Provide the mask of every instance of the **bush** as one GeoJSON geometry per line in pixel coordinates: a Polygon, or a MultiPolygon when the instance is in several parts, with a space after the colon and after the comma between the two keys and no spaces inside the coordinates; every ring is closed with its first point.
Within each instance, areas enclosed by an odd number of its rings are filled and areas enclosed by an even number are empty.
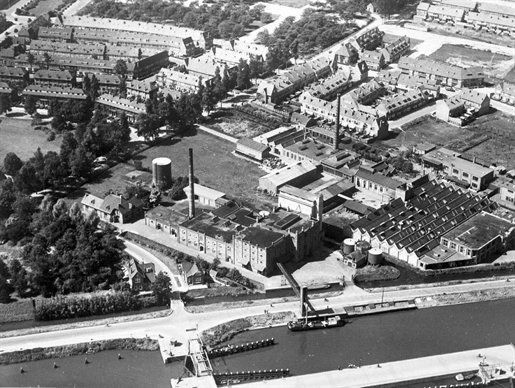
{"type": "Polygon", "coordinates": [[[56,136],[55,132],[52,131],[47,138],[47,142],[48,141],[50,142],[55,140],[56,136]]]}
{"type": "Polygon", "coordinates": [[[35,319],[39,321],[85,317],[95,315],[101,315],[127,311],[140,310],[143,305],[148,303],[141,300],[130,292],[118,292],[101,295],[94,295],[90,297],[85,296],[61,297],[46,299],[37,305],[35,311],[35,319]]]}

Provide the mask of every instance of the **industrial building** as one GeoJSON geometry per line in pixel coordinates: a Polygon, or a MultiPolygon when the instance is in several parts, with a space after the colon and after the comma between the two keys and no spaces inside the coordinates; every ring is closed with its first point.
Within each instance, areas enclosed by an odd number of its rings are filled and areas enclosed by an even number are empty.
{"type": "Polygon", "coordinates": [[[109,194],[103,198],[87,193],[89,194],[85,194],[81,202],[81,206],[83,214],[88,214],[95,212],[103,222],[124,223],[132,222],[140,218],[144,215],[143,206],[143,202],[136,198],[127,199],[120,195],[114,194],[109,194]]]}
{"type": "Polygon", "coordinates": [[[425,166],[434,168],[434,169],[443,171],[448,176],[466,185],[475,191],[480,191],[488,187],[488,185],[494,178],[494,170],[480,165],[471,161],[461,158],[461,154],[445,148],[440,148],[429,152],[421,157],[425,166]]]}
{"type": "Polygon", "coordinates": [[[270,148],[265,144],[260,143],[253,140],[249,138],[242,138],[237,141],[235,153],[253,161],[262,162],[269,154],[270,148]]]}
{"type": "Polygon", "coordinates": [[[297,162],[270,173],[264,176],[259,178],[259,189],[273,195],[277,195],[281,187],[288,184],[294,186],[309,182],[318,176],[320,170],[313,163],[306,161],[299,161],[297,162]]]}
{"type": "Polygon", "coordinates": [[[410,189],[405,202],[399,198],[351,224],[354,241],[364,240],[370,243],[373,248],[378,248],[386,254],[420,268],[425,268],[420,263],[420,259],[440,244],[440,238],[475,215],[485,211],[493,210],[496,206],[489,199],[464,192],[442,184],[431,181],[410,189]]]}

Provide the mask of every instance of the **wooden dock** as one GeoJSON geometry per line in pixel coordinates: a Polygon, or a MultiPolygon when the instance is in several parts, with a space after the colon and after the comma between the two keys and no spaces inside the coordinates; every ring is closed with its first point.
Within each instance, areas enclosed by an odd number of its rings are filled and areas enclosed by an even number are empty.
{"type": "Polygon", "coordinates": [[[400,361],[364,366],[359,368],[338,370],[312,374],[295,376],[269,381],[262,381],[258,383],[244,383],[238,386],[242,388],[260,388],[264,387],[283,388],[306,388],[310,387],[325,388],[348,388],[386,386],[390,387],[401,386],[409,386],[409,382],[422,381],[442,376],[456,374],[466,371],[478,370],[479,364],[483,359],[491,365],[501,365],[509,370],[515,364],[515,345],[505,345],[496,347],[425,357],[400,361]]]}

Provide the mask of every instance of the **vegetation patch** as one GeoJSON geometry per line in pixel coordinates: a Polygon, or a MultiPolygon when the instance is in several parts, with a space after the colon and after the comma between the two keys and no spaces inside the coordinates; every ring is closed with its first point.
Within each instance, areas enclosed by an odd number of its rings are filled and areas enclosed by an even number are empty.
{"type": "Polygon", "coordinates": [[[281,324],[284,324],[293,319],[295,315],[290,312],[282,312],[276,313],[264,314],[238,319],[222,324],[216,326],[203,332],[202,337],[204,343],[209,346],[215,346],[231,339],[237,334],[247,330],[281,324]]]}
{"type": "Polygon", "coordinates": [[[6,304],[0,303],[0,323],[15,322],[30,320],[34,319],[34,312],[31,300],[27,299],[23,299],[25,300],[20,300],[6,304]]]}
{"type": "Polygon", "coordinates": [[[29,349],[0,354],[0,364],[4,365],[18,363],[34,361],[55,358],[61,358],[85,354],[92,354],[107,350],[124,350],[155,351],[159,349],[159,345],[157,340],[146,338],[123,338],[117,339],[98,341],[68,345],[43,348],[39,348],[29,349]]]}
{"type": "Polygon", "coordinates": [[[394,267],[389,265],[379,266],[375,266],[367,265],[367,266],[357,269],[356,273],[353,277],[354,281],[359,282],[369,282],[387,280],[392,280],[397,279],[400,275],[400,271],[394,267]]]}

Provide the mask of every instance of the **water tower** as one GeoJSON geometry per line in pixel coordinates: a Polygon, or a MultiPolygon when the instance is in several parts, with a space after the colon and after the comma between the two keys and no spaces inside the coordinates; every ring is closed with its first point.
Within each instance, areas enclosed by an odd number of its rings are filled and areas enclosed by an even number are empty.
{"type": "Polygon", "coordinates": [[[152,170],[153,184],[157,187],[162,190],[166,189],[170,187],[172,183],[172,163],[170,159],[165,157],[162,157],[153,159],[152,164],[152,170]]]}

